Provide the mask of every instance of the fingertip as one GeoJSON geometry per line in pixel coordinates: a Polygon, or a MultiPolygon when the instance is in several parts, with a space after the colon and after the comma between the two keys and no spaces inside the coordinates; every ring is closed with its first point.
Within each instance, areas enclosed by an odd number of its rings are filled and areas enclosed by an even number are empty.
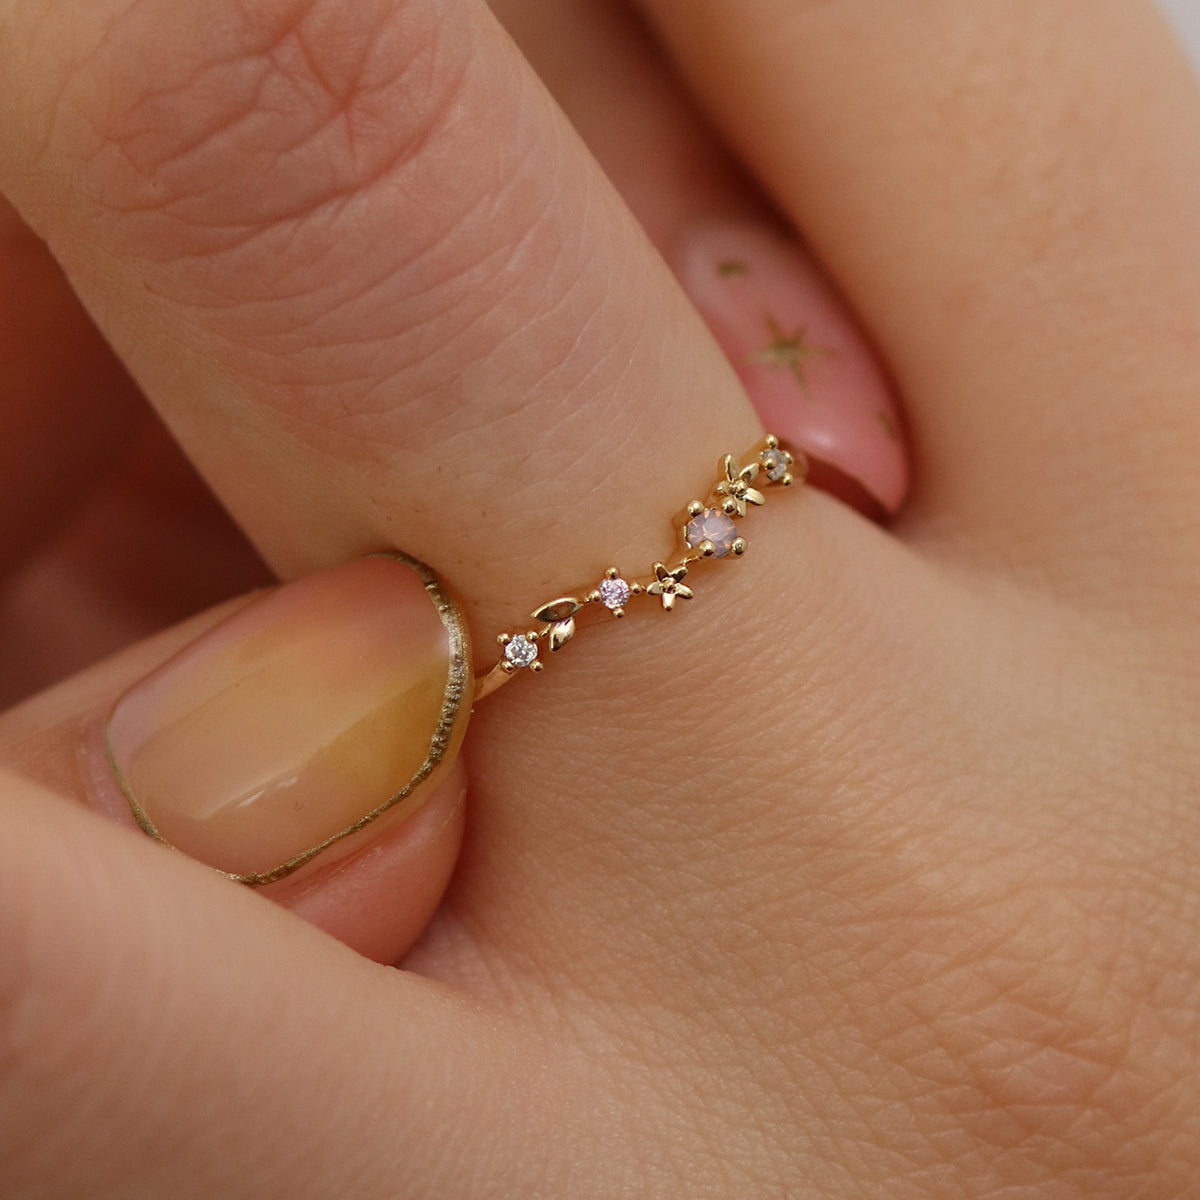
{"type": "Polygon", "coordinates": [[[396,964],[420,937],[438,907],[456,864],[464,830],[467,788],[465,771],[460,760],[415,815],[389,828],[355,852],[325,867],[321,865],[262,889],[264,895],[367,958],[385,964],[396,964]]]}
{"type": "Polygon", "coordinates": [[[105,724],[105,756],[135,818],[146,833],[254,887],[273,883],[332,851],[339,853],[374,824],[415,813],[457,752],[469,713],[469,641],[459,609],[427,567],[403,556],[381,555],[345,563],[265,594],[210,630],[123,693],[105,724]]]}
{"type": "Polygon", "coordinates": [[[675,259],[680,280],[735,369],[763,425],[821,465],[812,480],[868,514],[873,510],[893,515],[903,504],[909,481],[909,461],[900,406],[879,359],[834,288],[796,242],[759,223],[722,221],[694,225],[681,235],[675,259]]]}

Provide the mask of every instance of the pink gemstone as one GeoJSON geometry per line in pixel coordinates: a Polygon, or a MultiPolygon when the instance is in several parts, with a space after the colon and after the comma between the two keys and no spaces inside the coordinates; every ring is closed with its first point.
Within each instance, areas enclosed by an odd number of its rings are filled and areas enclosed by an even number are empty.
{"type": "Polygon", "coordinates": [[[735,524],[732,519],[719,509],[708,508],[688,522],[686,529],[686,539],[688,546],[694,548],[704,541],[713,542],[716,557],[723,557],[729,554],[733,543],[737,536],[735,524]]]}
{"type": "Polygon", "coordinates": [[[628,602],[631,592],[630,585],[622,577],[604,579],[599,586],[599,594],[602,602],[609,610],[615,610],[622,607],[628,602]]]}

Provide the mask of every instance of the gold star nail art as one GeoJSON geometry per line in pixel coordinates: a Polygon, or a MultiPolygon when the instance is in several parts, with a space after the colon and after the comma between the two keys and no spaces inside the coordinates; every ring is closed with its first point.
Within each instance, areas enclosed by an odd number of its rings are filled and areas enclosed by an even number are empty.
{"type": "Polygon", "coordinates": [[[821,358],[828,352],[826,348],[810,344],[806,341],[804,328],[799,328],[789,335],[773,316],[768,313],[766,320],[771,339],[767,346],[749,356],[749,361],[789,370],[807,396],[808,383],[805,373],[806,368],[813,360],[821,358]]]}

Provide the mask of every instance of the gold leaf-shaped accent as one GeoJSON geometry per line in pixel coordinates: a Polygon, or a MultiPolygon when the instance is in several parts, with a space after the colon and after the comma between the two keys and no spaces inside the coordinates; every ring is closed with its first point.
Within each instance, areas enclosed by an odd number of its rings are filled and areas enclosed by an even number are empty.
{"type": "Polygon", "coordinates": [[[565,620],[557,622],[550,628],[549,641],[551,651],[556,651],[568,642],[574,634],[576,626],[573,616],[565,620]]]}
{"type": "Polygon", "coordinates": [[[567,621],[582,609],[582,602],[574,597],[564,597],[549,602],[533,612],[532,616],[534,620],[548,624],[554,624],[567,621]]]}

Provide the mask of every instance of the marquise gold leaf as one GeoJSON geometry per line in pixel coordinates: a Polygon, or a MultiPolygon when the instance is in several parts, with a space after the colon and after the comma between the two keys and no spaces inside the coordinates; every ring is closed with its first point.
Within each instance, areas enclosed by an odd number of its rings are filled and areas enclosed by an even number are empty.
{"type": "Polygon", "coordinates": [[[574,597],[563,597],[547,603],[533,612],[532,616],[533,620],[549,624],[554,624],[567,621],[580,611],[583,606],[582,602],[574,597]]]}
{"type": "Polygon", "coordinates": [[[573,616],[552,625],[549,636],[550,651],[557,651],[571,639],[575,632],[576,625],[573,616]]]}

